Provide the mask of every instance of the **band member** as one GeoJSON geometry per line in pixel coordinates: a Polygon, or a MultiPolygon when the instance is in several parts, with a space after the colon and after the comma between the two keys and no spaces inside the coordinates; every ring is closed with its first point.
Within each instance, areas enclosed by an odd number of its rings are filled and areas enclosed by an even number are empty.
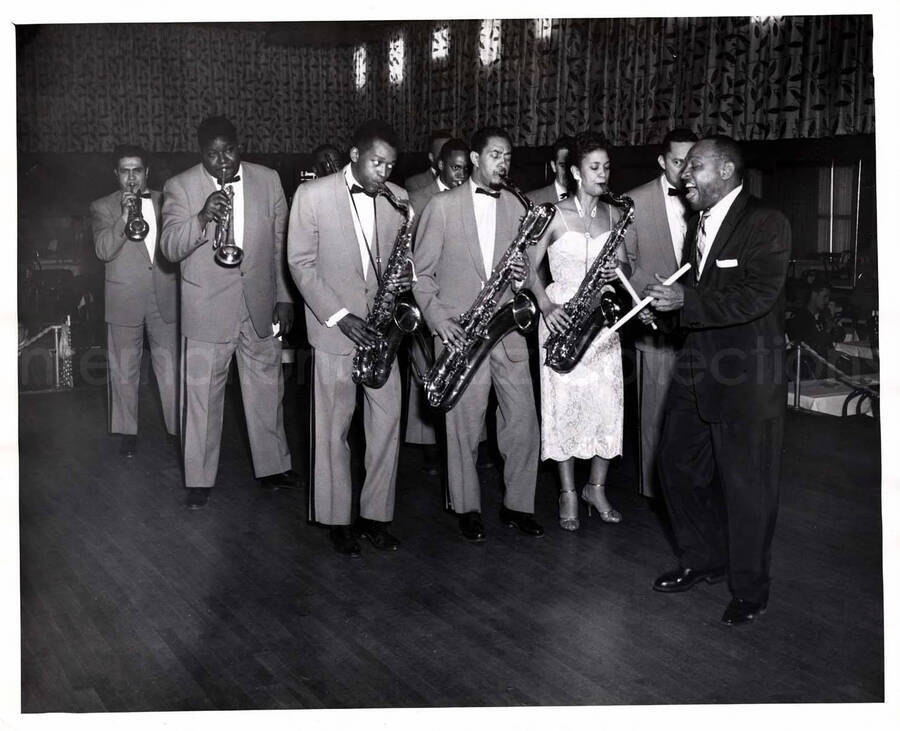
{"type": "MultiPolygon", "coordinates": [[[[416,283],[413,290],[427,323],[440,342],[465,347],[465,335],[457,317],[471,306],[497,263],[516,236],[523,210],[516,197],[499,186],[511,167],[512,145],[508,132],[495,126],[478,130],[473,137],[470,156],[472,172],[468,183],[434,197],[421,215],[415,245],[416,283]]],[[[484,424],[490,390],[493,386],[499,403],[496,415],[498,447],[504,459],[505,494],[500,512],[500,522],[534,536],[544,535],[533,515],[539,447],[538,427],[525,337],[514,331],[501,340],[480,367],[455,407],[446,414],[449,503],[458,516],[461,533],[469,541],[483,541],[485,536],[481,513],[480,485],[476,466],[478,442],[484,424]]],[[[525,256],[515,258],[514,276],[521,282],[528,280],[529,271],[525,256]]]]}
{"type": "Polygon", "coordinates": [[[658,311],[675,312],[683,341],[665,410],[664,425],[659,450],[659,478],[679,552],[680,567],[657,578],[653,589],[663,592],[684,592],[702,580],[712,583],[728,578],[733,598],[721,619],[728,626],[752,621],[765,611],[769,593],[770,550],[778,507],[778,484],[786,393],[784,366],[785,282],[791,246],[790,226],[785,216],[749,194],[742,186],[744,163],[739,147],[730,137],[716,136],[700,140],[689,151],[681,176],[687,204],[695,212],[686,237],[684,259],[695,264],[688,284],[650,284],[645,291],[658,311]]]}
{"type": "MultiPolygon", "coordinates": [[[[469,147],[463,140],[455,138],[448,141],[442,146],[438,160],[438,177],[430,184],[410,193],[410,200],[417,215],[421,213],[434,195],[461,185],[468,178],[469,160],[469,147]]],[[[409,407],[407,416],[406,443],[423,445],[423,468],[426,473],[434,475],[438,473],[438,459],[433,415],[424,402],[424,394],[418,389],[414,378],[410,377],[409,390],[409,407]]]]}
{"type": "Polygon", "coordinates": [[[332,174],[340,170],[343,165],[343,156],[340,151],[336,146],[329,144],[324,144],[317,147],[313,152],[314,167],[316,175],[319,178],[332,174]]]}
{"type": "MultiPolygon", "coordinates": [[[[151,360],[159,390],[166,430],[174,441],[177,428],[177,295],[176,266],[165,259],[157,244],[160,230],[161,192],[148,190],[147,184],[150,173],[147,154],[142,148],[134,145],[120,145],[113,153],[117,191],[93,202],[90,207],[96,256],[105,262],[105,318],[107,325],[110,405],[110,432],[121,435],[120,454],[129,458],[135,454],[137,442],[139,387],[145,330],[149,341],[151,360]],[[125,235],[130,218],[144,220],[146,229],[144,237],[125,235]]],[[[130,229],[137,232],[139,226],[131,224],[130,229]]]]}
{"type": "Polygon", "coordinates": [[[284,240],[287,208],[278,173],[261,165],[242,162],[236,129],[228,119],[220,116],[203,119],[196,132],[202,162],[167,181],[164,190],[162,248],[167,257],[181,263],[182,395],[183,445],[187,508],[203,508],[217,477],[227,375],[232,358],[236,355],[243,403],[255,475],[267,489],[296,487],[282,416],[283,379],[280,342],[273,334],[290,332],[294,311],[285,275],[284,240]],[[242,259],[237,266],[222,266],[214,255],[213,244],[223,225],[227,230],[226,240],[242,250],[242,259]]]}
{"type": "MultiPolygon", "coordinates": [[[[686,210],[679,177],[687,154],[697,137],[688,129],[675,129],[666,134],[657,162],[662,172],[659,176],[627,193],[634,202],[634,219],[626,234],[625,245],[632,263],[633,274],[630,280],[635,291],[640,292],[649,284],[655,283],[654,272],[667,277],[677,269],[681,258],[687,223],[686,210]]],[[[661,430],[663,409],[675,362],[674,342],[671,336],[645,328],[636,338],[638,400],[640,413],[640,494],[653,498],[658,492],[656,481],[656,452],[661,430]]]]}
{"type": "Polygon", "coordinates": [[[573,138],[565,136],[558,139],[552,148],[549,166],[553,176],[552,182],[527,194],[532,201],[537,204],[546,203],[556,203],[568,197],[567,182],[567,163],[568,155],[574,143],[573,138]]]}
{"type": "MultiPolygon", "coordinates": [[[[385,123],[371,119],[354,132],[349,164],[338,174],[304,184],[296,192],[291,209],[288,238],[289,269],[305,302],[307,330],[313,350],[312,472],[309,520],[329,526],[333,548],[342,555],[358,556],[361,550],[351,527],[352,495],[348,434],[355,409],[358,386],[352,380],[355,347],[375,344],[378,333],[366,323],[367,313],[380,286],[388,287],[392,292],[409,291],[411,279],[409,268],[390,281],[382,281],[382,271],[404,217],[379,191],[386,184],[398,198],[407,198],[404,189],[386,182],[398,156],[394,131],[385,123]]],[[[393,516],[398,461],[401,388],[399,370],[394,367],[385,385],[378,389],[363,386],[366,478],[361,493],[356,532],[381,550],[396,551],[400,543],[386,529],[393,516]]]]}
{"type": "Polygon", "coordinates": [[[411,176],[404,181],[404,186],[410,195],[416,190],[431,185],[439,175],[439,171],[438,162],[441,150],[444,144],[452,138],[451,132],[447,130],[433,130],[429,136],[429,150],[428,154],[429,168],[421,173],[411,176]]]}

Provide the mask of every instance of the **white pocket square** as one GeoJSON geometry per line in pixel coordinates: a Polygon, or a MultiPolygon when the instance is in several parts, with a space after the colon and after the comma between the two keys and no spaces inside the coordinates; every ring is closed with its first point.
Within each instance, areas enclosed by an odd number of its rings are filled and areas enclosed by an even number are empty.
{"type": "Polygon", "coordinates": [[[722,268],[733,268],[738,266],[738,259],[716,259],[715,262],[717,267],[722,268]]]}

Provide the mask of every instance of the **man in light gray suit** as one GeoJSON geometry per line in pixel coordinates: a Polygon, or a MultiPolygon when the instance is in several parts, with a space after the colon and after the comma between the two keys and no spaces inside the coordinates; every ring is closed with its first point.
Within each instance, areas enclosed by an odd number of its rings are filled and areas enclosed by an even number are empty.
{"type": "MultiPolygon", "coordinates": [[[[397,159],[397,144],[393,130],[381,121],[369,120],[353,134],[349,164],[337,173],[300,185],[292,202],[288,235],[288,260],[292,276],[305,302],[307,333],[313,349],[311,463],[309,520],[328,526],[331,543],[338,554],[354,557],[360,555],[360,547],[351,527],[352,493],[348,436],[359,388],[352,380],[354,355],[358,345],[375,345],[378,333],[366,323],[367,314],[381,284],[394,292],[409,291],[411,280],[410,267],[386,281],[384,269],[404,217],[379,191],[385,185],[400,199],[407,198],[404,189],[386,182],[397,159]]],[[[395,363],[387,382],[379,389],[363,386],[366,477],[362,488],[356,534],[368,539],[375,549],[397,551],[400,542],[386,530],[393,517],[399,449],[399,428],[401,408],[401,378],[395,363]]]]}
{"type": "MultiPolygon", "coordinates": [[[[418,223],[418,215],[423,212],[430,200],[437,194],[457,187],[467,181],[469,166],[469,147],[463,140],[455,138],[447,141],[441,148],[438,160],[439,175],[431,184],[410,192],[410,199],[417,216],[414,222],[418,223]]],[[[410,375],[409,384],[409,403],[405,439],[407,443],[421,445],[423,449],[423,468],[426,473],[435,475],[439,472],[434,421],[434,415],[425,404],[424,397],[415,379],[410,375]]]]}
{"type": "Polygon", "coordinates": [[[291,488],[297,486],[283,425],[282,400],[284,387],[281,366],[281,344],[274,334],[277,327],[282,334],[290,330],[293,320],[293,307],[285,275],[284,242],[287,208],[280,181],[275,170],[251,163],[242,163],[236,129],[225,117],[208,117],[200,124],[197,134],[202,162],[167,181],[164,190],[162,249],[168,258],[181,263],[182,397],[183,446],[188,508],[203,508],[217,476],[227,374],[232,358],[236,354],[254,472],[267,489],[291,488]],[[217,222],[221,221],[230,210],[229,241],[241,248],[244,257],[237,266],[223,266],[215,260],[212,248],[217,222]]]}
{"type": "MultiPolygon", "coordinates": [[[[516,197],[499,186],[511,167],[512,143],[506,130],[489,126],[474,133],[471,147],[472,174],[468,183],[434,197],[421,215],[415,245],[416,282],[413,290],[427,323],[440,342],[462,347],[466,338],[457,318],[471,306],[495,266],[517,234],[524,209],[516,197]]],[[[476,464],[479,439],[484,425],[490,389],[493,385],[497,398],[497,443],[504,460],[505,493],[500,513],[501,522],[534,537],[544,533],[533,517],[539,445],[539,433],[525,338],[516,331],[503,338],[480,367],[455,407],[446,414],[449,503],[459,519],[460,530],[465,539],[476,542],[485,540],[481,511],[480,487],[476,464]]],[[[530,275],[525,257],[517,257],[513,276],[524,284],[530,275]]],[[[506,291],[499,305],[512,296],[506,291]]]]}
{"type": "MultiPolygon", "coordinates": [[[[697,138],[689,129],[674,129],[665,136],[657,162],[662,172],[659,176],[627,193],[635,203],[635,219],[626,234],[625,244],[633,272],[630,281],[636,292],[641,293],[648,284],[657,284],[654,273],[668,278],[680,265],[685,232],[687,228],[686,212],[680,175],[688,152],[697,138]]],[[[657,495],[656,454],[662,427],[663,408],[675,365],[675,350],[670,336],[645,330],[635,341],[637,360],[638,393],[640,416],[640,432],[639,449],[641,466],[640,493],[648,498],[657,495]]]]}
{"type": "Polygon", "coordinates": [[[574,139],[564,135],[556,141],[552,148],[549,164],[553,179],[548,185],[530,192],[526,195],[536,204],[549,203],[554,204],[568,197],[567,186],[567,175],[566,170],[569,151],[574,143],[574,139]]]}
{"type": "Polygon", "coordinates": [[[418,189],[427,187],[433,183],[439,174],[438,162],[441,150],[444,144],[452,138],[451,132],[444,129],[432,131],[429,136],[429,150],[428,154],[429,166],[427,170],[409,177],[404,181],[404,188],[411,194],[418,189]]]}
{"type": "Polygon", "coordinates": [[[108,338],[110,432],[122,435],[119,453],[129,458],[135,454],[138,428],[138,403],[141,365],[145,329],[150,347],[151,359],[159,390],[166,430],[174,441],[177,430],[177,293],[176,266],[164,258],[158,245],[162,193],[147,189],[149,170],[146,151],[136,145],[119,145],[113,153],[115,164],[114,170],[119,190],[93,202],[90,206],[95,252],[105,264],[105,316],[108,338]],[[140,206],[140,213],[147,225],[147,235],[141,240],[130,240],[126,235],[130,206],[140,206]]]}

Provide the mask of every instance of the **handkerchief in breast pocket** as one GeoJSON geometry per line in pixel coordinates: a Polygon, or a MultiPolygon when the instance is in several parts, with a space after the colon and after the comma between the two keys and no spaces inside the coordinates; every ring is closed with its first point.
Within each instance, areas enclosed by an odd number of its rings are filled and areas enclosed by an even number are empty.
{"type": "Polygon", "coordinates": [[[715,262],[716,266],[720,268],[734,268],[738,266],[738,259],[716,259],[715,262]]]}

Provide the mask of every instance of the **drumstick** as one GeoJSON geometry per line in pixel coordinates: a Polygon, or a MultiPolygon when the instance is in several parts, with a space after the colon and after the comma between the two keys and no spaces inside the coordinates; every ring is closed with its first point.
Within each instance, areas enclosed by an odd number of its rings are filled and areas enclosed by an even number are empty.
{"type": "MultiPolygon", "coordinates": [[[[617,330],[624,324],[633,317],[651,302],[653,298],[648,296],[638,302],[634,307],[612,326],[609,328],[609,332],[613,332],[617,330]]],[[[691,263],[686,263],[661,284],[668,286],[672,284],[691,268],[691,263]]]]}
{"type": "MultiPolygon", "coordinates": [[[[639,304],[641,300],[638,294],[633,288],[621,269],[621,268],[617,266],[614,271],[620,280],[623,286],[632,298],[634,303],[639,304]]],[[[648,323],[652,330],[656,331],[658,328],[654,321],[648,323]]]]}

